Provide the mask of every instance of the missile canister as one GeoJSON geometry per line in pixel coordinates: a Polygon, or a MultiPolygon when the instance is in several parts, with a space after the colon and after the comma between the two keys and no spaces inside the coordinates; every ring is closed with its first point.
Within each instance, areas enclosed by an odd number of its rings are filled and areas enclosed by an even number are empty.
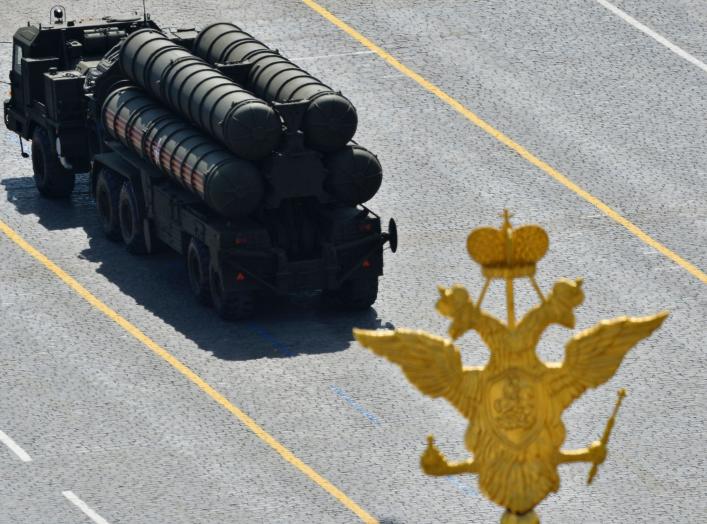
{"type": "Polygon", "coordinates": [[[361,146],[352,145],[324,156],[324,164],[329,173],[324,185],[325,189],[338,200],[349,205],[354,205],[366,202],[376,194],[382,182],[382,167],[375,155],[361,146]]]}
{"type": "Polygon", "coordinates": [[[352,103],[340,93],[336,92],[278,53],[231,23],[215,23],[203,29],[198,36],[194,44],[194,53],[212,64],[249,62],[253,64],[245,86],[258,96],[269,102],[286,102],[300,100],[309,100],[310,104],[305,114],[302,129],[308,146],[323,152],[335,151],[345,146],[354,135],[357,127],[357,113],[352,103]]]}
{"type": "Polygon", "coordinates": [[[133,32],[125,41],[120,52],[120,66],[125,75],[197,126],[224,144],[227,148],[240,157],[253,160],[268,156],[278,143],[282,132],[282,124],[274,109],[239,86],[203,60],[193,55],[183,47],[174,43],[157,31],[149,29],[133,32]]]}
{"type": "Polygon", "coordinates": [[[202,198],[208,206],[223,216],[233,218],[249,214],[260,204],[264,193],[263,181],[256,167],[250,162],[236,157],[214,140],[159,104],[137,87],[118,87],[108,95],[103,104],[101,113],[103,124],[108,134],[193,193],[202,198]]]}

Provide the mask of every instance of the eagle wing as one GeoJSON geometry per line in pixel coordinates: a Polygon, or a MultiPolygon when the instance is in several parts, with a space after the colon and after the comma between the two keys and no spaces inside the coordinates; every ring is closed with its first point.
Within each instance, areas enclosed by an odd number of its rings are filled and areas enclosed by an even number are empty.
{"type": "Polygon", "coordinates": [[[450,340],[420,331],[404,329],[375,331],[354,329],[354,335],[361,344],[381,356],[400,366],[408,380],[424,394],[433,397],[444,397],[468,419],[472,419],[476,405],[476,392],[480,368],[463,367],[459,350],[450,340]]]}
{"type": "Polygon", "coordinates": [[[621,317],[607,321],[603,321],[576,335],[567,343],[564,362],[550,365],[550,393],[560,404],[563,409],[582,394],[586,389],[596,387],[608,381],[615,373],[627,352],[641,340],[647,337],[662,324],[668,313],[662,312],[652,316],[637,318],[621,317]]]}

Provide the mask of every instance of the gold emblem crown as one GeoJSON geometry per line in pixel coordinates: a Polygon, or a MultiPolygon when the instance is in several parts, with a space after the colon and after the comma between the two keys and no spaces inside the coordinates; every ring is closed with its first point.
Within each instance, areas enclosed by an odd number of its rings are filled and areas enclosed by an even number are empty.
{"type": "Polygon", "coordinates": [[[478,228],[472,231],[467,240],[467,249],[471,258],[482,266],[483,275],[487,278],[509,278],[530,277],[534,275],[536,270],[536,264],[547,252],[549,245],[549,239],[547,233],[540,227],[536,225],[528,225],[513,229],[510,223],[511,216],[508,210],[504,210],[503,217],[504,221],[500,229],[489,227],[478,228]]]}

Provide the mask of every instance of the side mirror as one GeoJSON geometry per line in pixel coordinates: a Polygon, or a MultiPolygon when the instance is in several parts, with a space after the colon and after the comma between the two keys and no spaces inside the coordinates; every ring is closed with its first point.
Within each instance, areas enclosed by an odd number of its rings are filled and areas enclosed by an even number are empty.
{"type": "Polygon", "coordinates": [[[397,226],[395,220],[391,218],[388,224],[388,240],[391,250],[394,254],[397,250],[398,244],[398,239],[397,226]]]}

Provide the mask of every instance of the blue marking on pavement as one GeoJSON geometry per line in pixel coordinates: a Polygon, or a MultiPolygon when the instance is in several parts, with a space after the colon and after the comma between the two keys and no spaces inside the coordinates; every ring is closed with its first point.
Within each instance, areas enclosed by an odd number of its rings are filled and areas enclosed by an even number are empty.
{"type": "Polygon", "coordinates": [[[470,486],[464,483],[460,480],[452,476],[446,476],[445,479],[456,487],[460,491],[466,495],[471,496],[477,496],[477,491],[470,486]]]}
{"type": "Polygon", "coordinates": [[[380,425],[381,422],[379,418],[364,408],[357,402],[351,398],[348,394],[339,387],[335,385],[331,385],[330,388],[334,393],[357,411],[368,419],[372,423],[377,426],[380,425]]]}
{"type": "MultiPolygon", "coordinates": [[[[296,354],[288,345],[278,339],[264,327],[255,323],[249,323],[248,327],[250,331],[269,343],[276,352],[286,357],[294,357],[296,354]]],[[[331,385],[330,388],[334,393],[375,425],[379,425],[381,422],[379,418],[367,410],[357,402],[350,397],[343,389],[335,385],[331,385]]]]}
{"type": "MultiPolygon", "coordinates": [[[[272,346],[273,350],[286,357],[293,357],[297,355],[288,345],[278,339],[264,327],[255,323],[249,323],[248,328],[252,333],[266,341],[272,346]]],[[[370,421],[375,426],[379,426],[383,423],[379,417],[367,410],[356,401],[339,386],[332,384],[329,388],[335,395],[343,400],[351,407],[370,421]]],[[[453,476],[447,476],[443,478],[455,487],[459,491],[465,495],[477,497],[479,493],[473,487],[466,484],[459,479],[453,476]]]]}
{"type": "Polygon", "coordinates": [[[295,356],[295,352],[284,343],[280,341],[270,333],[267,329],[255,323],[250,323],[248,326],[251,331],[252,332],[266,341],[270,343],[274,350],[284,356],[289,357],[295,356]]]}

